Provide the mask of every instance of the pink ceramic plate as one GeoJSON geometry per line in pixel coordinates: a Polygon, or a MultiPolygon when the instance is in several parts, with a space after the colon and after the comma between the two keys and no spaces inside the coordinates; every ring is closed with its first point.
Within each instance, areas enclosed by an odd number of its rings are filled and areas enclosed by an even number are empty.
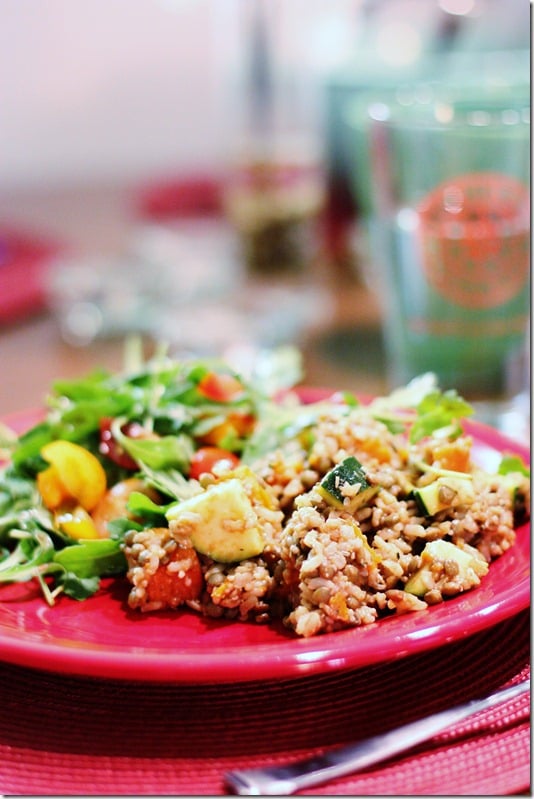
{"type": "MultiPolygon", "coordinates": [[[[143,615],[129,610],[125,603],[128,587],[124,579],[109,580],[95,596],[82,603],[64,597],[52,608],[46,605],[35,587],[30,584],[6,586],[0,590],[0,659],[21,665],[64,673],[97,677],[189,683],[226,682],[295,677],[363,666],[403,657],[466,637],[512,616],[528,606],[530,599],[530,527],[527,523],[517,530],[517,543],[492,565],[479,588],[421,612],[385,619],[372,625],[306,639],[298,639],[281,627],[207,620],[186,610],[143,615]]],[[[492,470],[504,451],[518,454],[528,461],[529,450],[491,429],[474,423],[466,423],[466,429],[473,435],[477,461],[492,470]]],[[[8,423],[22,431],[37,421],[38,413],[28,412],[9,419],[8,423]]]]}

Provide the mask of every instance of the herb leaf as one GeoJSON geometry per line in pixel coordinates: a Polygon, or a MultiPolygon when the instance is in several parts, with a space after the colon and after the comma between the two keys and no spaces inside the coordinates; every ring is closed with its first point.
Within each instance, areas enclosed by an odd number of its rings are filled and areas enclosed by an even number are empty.
{"type": "Polygon", "coordinates": [[[505,475],[511,473],[520,473],[526,477],[530,477],[530,470],[519,456],[515,455],[505,454],[502,458],[498,468],[498,474],[505,475]]]}
{"type": "Polygon", "coordinates": [[[188,436],[182,435],[172,436],[172,435],[153,438],[134,438],[124,435],[120,430],[119,425],[113,424],[113,432],[115,437],[132,458],[138,462],[142,461],[154,469],[165,469],[171,467],[177,468],[187,472],[193,450],[191,440],[188,436]]]}
{"type": "Polygon", "coordinates": [[[462,430],[460,423],[461,419],[472,414],[473,410],[472,406],[463,399],[455,390],[451,389],[442,393],[438,390],[433,391],[424,397],[419,403],[416,410],[416,417],[410,429],[409,436],[410,443],[416,443],[422,439],[439,431],[444,435],[455,437],[461,434],[462,430]]]}
{"type": "Polygon", "coordinates": [[[124,573],[127,567],[126,560],[119,541],[112,539],[89,539],[75,545],[67,547],[54,554],[53,562],[61,564],[67,572],[71,572],[80,578],[107,576],[124,573]]]}
{"type": "Polygon", "coordinates": [[[72,572],[63,572],[57,580],[57,584],[61,587],[65,594],[74,599],[81,601],[86,599],[94,594],[100,586],[100,578],[96,576],[86,577],[80,577],[72,572]]]}

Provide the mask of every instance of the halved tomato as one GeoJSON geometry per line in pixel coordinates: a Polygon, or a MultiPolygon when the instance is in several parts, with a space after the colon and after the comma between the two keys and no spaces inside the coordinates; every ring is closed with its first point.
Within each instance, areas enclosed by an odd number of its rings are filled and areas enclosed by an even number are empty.
{"type": "Polygon", "coordinates": [[[192,456],[190,465],[189,476],[192,479],[199,479],[201,474],[206,473],[213,474],[213,470],[215,466],[232,469],[239,465],[240,461],[239,457],[233,453],[227,450],[213,446],[206,446],[198,449],[192,456]]]}
{"type": "Polygon", "coordinates": [[[228,402],[235,399],[244,392],[244,388],[241,382],[231,374],[225,373],[208,372],[200,381],[197,386],[197,390],[208,399],[220,402],[228,402]]]}
{"type": "MultiPolygon", "coordinates": [[[[99,449],[100,453],[104,455],[121,467],[130,470],[137,470],[139,467],[136,461],[132,458],[115,438],[112,432],[111,427],[114,419],[106,417],[100,420],[100,440],[99,449]]],[[[131,422],[121,428],[123,433],[128,436],[134,438],[144,437],[146,433],[145,429],[138,422],[131,422]]]]}

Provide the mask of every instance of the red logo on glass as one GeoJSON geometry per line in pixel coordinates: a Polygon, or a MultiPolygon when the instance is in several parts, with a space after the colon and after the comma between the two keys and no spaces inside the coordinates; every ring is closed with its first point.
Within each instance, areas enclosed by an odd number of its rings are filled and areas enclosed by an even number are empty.
{"type": "Polygon", "coordinates": [[[527,283],[529,272],[530,219],[529,191],[525,184],[509,176],[498,173],[483,172],[465,174],[448,180],[437,186],[416,208],[419,213],[423,267],[428,281],[435,291],[454,304],[469,308],[487,309],[503,305],[513,299],[527,283]]]}

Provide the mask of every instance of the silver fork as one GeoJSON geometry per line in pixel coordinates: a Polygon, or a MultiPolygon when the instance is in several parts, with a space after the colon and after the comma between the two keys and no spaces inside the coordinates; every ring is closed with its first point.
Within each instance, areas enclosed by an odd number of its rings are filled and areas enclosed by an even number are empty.
{"type": "Polygon", "coordinates": [[[236,770],[225,774],[226,785],[236,794],[250,796],[286,796],[301,790],[362,769],[409,749],[468,717],[516,697],[530,690],[530,679],[500,690],[481,699],[468,702],[405,725],[388,732],[360,742],[337,748],[323,754],[281,766],[236,770]]]}

